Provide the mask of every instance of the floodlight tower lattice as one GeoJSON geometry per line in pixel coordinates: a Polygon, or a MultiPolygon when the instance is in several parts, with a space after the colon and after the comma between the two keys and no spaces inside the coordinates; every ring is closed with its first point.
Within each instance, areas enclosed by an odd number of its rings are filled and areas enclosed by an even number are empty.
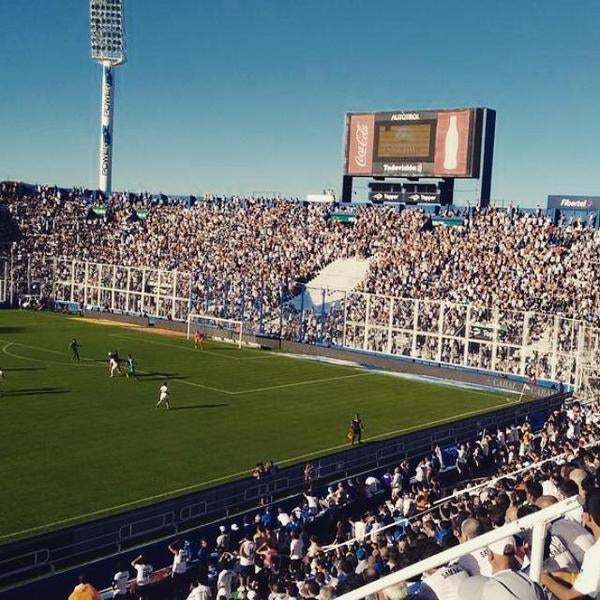
{"type": "Polygon", "coordinates": [[[90,0],[90,26],[91,58],[102,66],[101,132],[100,141],[99,164],[99,188],[105,195],[110,195],[112,189],[113,120],[115,93],[114,67],[124,63],[126,59],[124,25],[124,0],[90,0]]]}

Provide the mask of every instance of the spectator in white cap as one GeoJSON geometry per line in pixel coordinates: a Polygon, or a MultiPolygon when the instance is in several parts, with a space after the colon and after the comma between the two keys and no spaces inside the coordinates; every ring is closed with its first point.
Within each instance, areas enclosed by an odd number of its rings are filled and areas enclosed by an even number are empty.
{"type": "Polygon", "coordinates": [[[225,552],[229,552],[230,539],[225,526],[222,524],[219,528],[219,534],[216,539],[216,546],[219,553],[225,552]]]}
{"type": "Polygon", "coordinates": [[[482,589],[481,600],[544,600],[545,596],[542,588],[525,574],[518,571],[518,566],[515,559],[516,545],[514,537],[508,536],[488,545],[488,559],[491,565],[492,576],[485,584],[482,589]]]}

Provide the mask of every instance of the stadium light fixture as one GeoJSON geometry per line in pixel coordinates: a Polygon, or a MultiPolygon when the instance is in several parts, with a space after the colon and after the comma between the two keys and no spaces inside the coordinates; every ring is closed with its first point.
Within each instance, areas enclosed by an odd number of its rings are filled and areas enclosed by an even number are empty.
{"type": "Polygon", "coordinates": [[[100,140],[99,173],[99,190],[110,196],[112,185],[113,116],[115,96],[114,91],[115,82],[113,68],[126,62],[126,55],[124,25],[124,0],[90,0],[90,28],[91,58],[102,65],[101,135],[100,140]]]}

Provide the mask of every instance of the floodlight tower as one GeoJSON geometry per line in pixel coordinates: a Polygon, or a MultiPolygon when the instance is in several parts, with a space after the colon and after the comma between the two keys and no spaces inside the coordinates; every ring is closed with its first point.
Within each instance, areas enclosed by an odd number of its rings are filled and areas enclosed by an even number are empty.
{"type": "Polygon", "coordinates": [[[90,18],[91,58],[102,65],[102,85],[101,128],[99,166],[99,189],[108,196],[111,192],[113,128],[114,92],[114,67],[126,62],[123,5],[125,0],[90,0],[90,18]]]}

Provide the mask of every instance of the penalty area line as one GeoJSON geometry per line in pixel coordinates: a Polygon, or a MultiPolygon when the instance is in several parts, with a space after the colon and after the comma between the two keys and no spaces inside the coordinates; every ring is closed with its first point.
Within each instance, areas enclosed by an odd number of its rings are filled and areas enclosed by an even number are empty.
{"type": "Polygon", "coordinates": [[[369,376],[374,373],[369,372],[361,372],[348,375],[308,380],[299,382],[283,384],[240,391],[234,392],[229,392],[233,395],[243,395],[258,392],[274,390],[313,384],[320,383],[326,383],[353,378],[369,376]]]}
{"type": "Polygon", "coordinates": [[[218,357],[225,360],[243,361],[248,360],[253,360],[269,358],[274,358],[276,355],[260,356],[253,356],[243,357],[229,356],[215,350],[199,349],[194,348],[181,344],[175,344],[167,342],[163,342],[137,337],[114,333],[108,335],[115,338],[151,344],[195,353],[199,356],[203,354],[207,354],[218,357]]]}
{"type": "MultiPolygon", "coordinates": [[[[83,364],[80,362],[72,362],[60,361],[49,359],[42,359],[20,355],[8,350],[11,346],[17,345],[43,352],[51,353],[67,357],[62,353],[50,349],[29,345],[23,344],[19,342],[9,342],[3,346],[2,351],[5,355],[22,360],[46,363],[50,362],[51,363],[60,365],[97,368],[104,365],[98,364],[83,364]]],[[[94,359],[83,358],[81,361],[86,360],[91,361],[94,359]]]]}
{"type": "Polygon", "coordinates": [[[174,382],[207,389],[213,391],[233,396],[238,396],[267,391],[301,386],[322,383],[327,383],[352,378],[368,376],[374,374],[370,372],[363,372],[349,375],[307,380],[302,381],[263,387],[237,391],[232,391],[211,387],[207,385],[175,378],[170,381],[174,382]]]}
{"type": "MultiPolygon", "coordinates": [[[[243,471],[205,481],[140,499],[71,517],[49,523],[0,536],[0,541],[15,538],[22,535],[46,529],[51,529],[59,525],[63,525],[84,519],[123,509],[183,493],[201,489],[211,484],[236,478],[251,473],[251,469],[243,471]]],[[[470,411],[449,417],[428,422],[426,425],[418,425],[386,432],[365,438],[365,442],[372,441],[385,437],[418,429],[425,429],[430,425],[437,425],[457,420],[461,418],[478,414],[485,414],[503,405],[502,404],[487,409],[470,411]]],[[[277,461],[276,466],[295,462],[318,455],[328,453],[338,449],[347,448],[349,444],[345,443],[277,461]]],[[[517,401],[511,404],[518,404],[517,401]]]]}

